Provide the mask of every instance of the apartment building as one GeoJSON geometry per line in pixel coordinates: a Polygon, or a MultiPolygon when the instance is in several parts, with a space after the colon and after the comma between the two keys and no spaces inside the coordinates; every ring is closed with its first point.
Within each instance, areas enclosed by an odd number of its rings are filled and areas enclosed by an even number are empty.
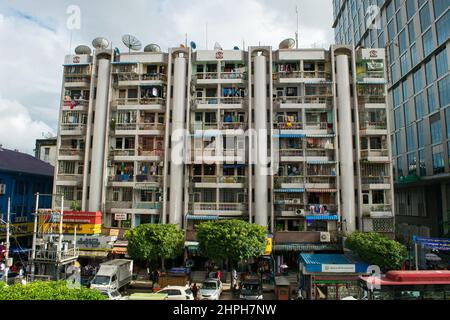
{"type": "Polygon", "coordinates": [[[65,207],[77,205],[84,211],[103,211],[105,227],[131,228],[143,223],[174,223],[185,229],[187,241],[196,241],[195,225],[207,220],[237,218],[266,226],[274,236],[274,252],[341,250],[340,233],[358,230],[382,232],[392,237],[394,231],[392,174],[386,93],[385,50],[355,50],[350,46],[333,46],[329,49],[278,49],[262,46],[239,50],[195,50],[183,47],[170,49],[167,53],[157,51],[122,53],[118,50],[98,49],[92,54],[75,54],[66,57],[58,139],[58,158],[55,177],[55,193],[65,194],[65,207]]]}
{"type": "Polygon", "coordinates": [[[450,146],[450,101],[449,97],[450,81],[449,71],[450,59],[450,13],[448,0],[381,0],[375,1],[333,0],[335,37],[336,43],[368,48],[386,48],[389,74],[388,83],[390,131],[395,177],[395,211],[397,226],[397,237],[402,241],[410,243],[413,235],[437,237],[448,236],[450,216],[450,168],[449,164],[450,146]]]}

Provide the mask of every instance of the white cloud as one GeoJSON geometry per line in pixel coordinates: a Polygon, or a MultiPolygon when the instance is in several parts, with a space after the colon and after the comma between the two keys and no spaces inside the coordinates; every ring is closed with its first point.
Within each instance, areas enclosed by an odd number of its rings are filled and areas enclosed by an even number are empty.
{"type": "Polygon", "coordinates": [[[0,96],[0,144],[9,149],[18,149],[19,151],[32,154],[35,146],[35,139],[42,138],[42,134],[50,133],[54,135],[54,130],[42,121],[37,121],[32,119],[26,107],[16,101],[5,99],[0,96]]]}

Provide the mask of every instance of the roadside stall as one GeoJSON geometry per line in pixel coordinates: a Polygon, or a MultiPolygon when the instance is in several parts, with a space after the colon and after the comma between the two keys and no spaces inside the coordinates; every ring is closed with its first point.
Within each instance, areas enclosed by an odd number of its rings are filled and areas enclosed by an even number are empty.
{"type": "Polygon", "coordinates": [[[347,254],[313,254],[301,253],[299,259],[300,291],[303,298],[309,300],[339,300],[345,297],[358,295],[358,282],[359,276],[367,274],[368,264],[357,260],[354,256],[347,254]]]}

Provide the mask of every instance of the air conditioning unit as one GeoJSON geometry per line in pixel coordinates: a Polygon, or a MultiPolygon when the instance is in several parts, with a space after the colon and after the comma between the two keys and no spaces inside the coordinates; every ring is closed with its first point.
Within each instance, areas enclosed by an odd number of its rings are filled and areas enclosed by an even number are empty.
{"type": "Polygon", "coordinates": [[[0,195],[2,195],[6,194],[6,184],[0,184],[0,195]]]}
{"type": "Polygon", "coordinates": [[[305,210],[303,209],[297,209],[296,211],[296,215],[300,216],[304,216],[305,214],[305,210]]]}
{"type": "Polygon", "coordinates": [[[301,204],[301,200],[299,199],[293,199],[293,204],[301,204]]]}
{"type": "Polygon", "coordinates": [[[329,232],[320,232],[320,242],[331,242],[331,236],[329,232]]]}

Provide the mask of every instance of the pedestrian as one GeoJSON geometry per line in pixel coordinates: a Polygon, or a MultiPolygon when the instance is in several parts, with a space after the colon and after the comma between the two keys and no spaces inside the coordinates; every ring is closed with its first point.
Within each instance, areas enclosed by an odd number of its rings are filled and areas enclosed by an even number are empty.
{"type": "Polygon", "coordinates": [[[191,290],[193,294],[194,300],[198,300],[197,299],[198,288],[195,282],[191,288],[191,290]]]}
{"type": "Polygon", "coordinates": [[[221,273],[220,268],[217,272],[217,278],[220,282],[221,280],[221,273]]]}
{"type": "Polygon", "coordinates": [[[16,273],[17,271],[17,265],[15,264],[13,264],[12,268],[12,272],[16,273]]]}
{"type": "Polygon", "coordinates": [[[233,288],[236,284],[237,282],[237,273],[236,269],[233,269],[231,274],[232,278],[232,286],[233,288]]]}

